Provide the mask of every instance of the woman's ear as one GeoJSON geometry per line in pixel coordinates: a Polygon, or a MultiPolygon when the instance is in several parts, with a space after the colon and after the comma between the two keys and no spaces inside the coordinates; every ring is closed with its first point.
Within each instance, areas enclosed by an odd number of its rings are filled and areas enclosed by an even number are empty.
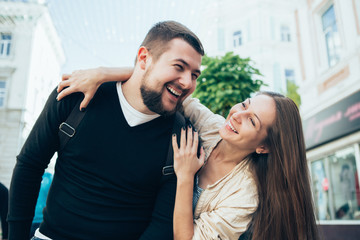
{"type": "Polygon", "coordinates": [[[141,46],[138,51],[137,57],[137,61],[139,64],[140,68],[144,70],[146,69],[146,65],[150,60],[150,56],[149,52],[146,47],[142,46],[141,46]]]}
{"type": "Polygon", "coordinates": [[[256,149],[256,153],[258,154],[262,154],[269,153],[269,148],[265,145],[260,145],[262,146],[258,146],[256,149]]]}

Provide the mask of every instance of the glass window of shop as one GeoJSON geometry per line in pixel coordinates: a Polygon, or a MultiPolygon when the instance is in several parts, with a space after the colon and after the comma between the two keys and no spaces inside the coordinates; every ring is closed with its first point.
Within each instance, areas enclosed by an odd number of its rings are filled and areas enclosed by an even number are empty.
{"type": "Polygon", "coordinates": [[[312,188],[315,204],[317,220],[360,220],[360,199],[359,182],[355,154],[355,147],[353,146],[338,151],[333,154],[311,162],[312,188]]]}

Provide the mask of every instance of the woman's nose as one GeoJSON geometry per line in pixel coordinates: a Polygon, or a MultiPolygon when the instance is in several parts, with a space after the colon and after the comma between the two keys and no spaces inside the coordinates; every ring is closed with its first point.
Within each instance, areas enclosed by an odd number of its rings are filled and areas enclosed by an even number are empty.
{"type": "Polygon", "coordinates": [[[241,122],[242,117],[243,115],[241,111],[236,111],[238,112],[233,113],[232,117],[235,121],[240,122],[241,122]]]}

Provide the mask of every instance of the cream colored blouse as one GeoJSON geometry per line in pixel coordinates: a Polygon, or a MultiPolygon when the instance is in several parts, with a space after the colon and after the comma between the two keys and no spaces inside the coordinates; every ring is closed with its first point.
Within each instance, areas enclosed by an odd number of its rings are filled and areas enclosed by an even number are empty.
{"type": "MultiPolygon", "coordinates": [[[[255,211],[258,205],[258,196],[256,184],[247,166],[240,162],[232,171],[215,183],[206,187],[200,196],[194,212],[194,234],[193,239],[199,240],[222,239],[233,239],[237,240],[242,233],[246,230],[251,218],[249,215],[255,211]]],[[[190,119],[194,126],[198,130],[205,152],[207,158],[221,139],[218,133],[221,126],[225,123],[225,119],[221,116],[213,113],[200,103],[198,99],[188,97],[183,104],[185,116],[190,119]]]]}

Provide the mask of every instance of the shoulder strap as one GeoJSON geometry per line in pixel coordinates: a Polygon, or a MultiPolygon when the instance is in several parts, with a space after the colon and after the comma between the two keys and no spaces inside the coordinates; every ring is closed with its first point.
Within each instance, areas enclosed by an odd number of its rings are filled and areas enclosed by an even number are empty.
{"type": "MultiPolygon", "coordinates": [[[[176,133],[177,137],[178,144],[180,144],[181,128],[186,125],[187,122],[184,116],[178,112],[175,113],[175,118],[172,130],[172,134],[176,133]]],[[[162,173],[164,176],[174,174],[173,161],[173,151],[171,137],[169,146],[168,153],[165,165],[163,168],[162,173]]]]}
{"type": "Polygon", "coordinates": [[[84,111],[80,111],[79,109],[81,102],[84,99],[80,98],[79,100],[72,110],[66,121],[60,124],[59,128],[59,132],[58,132],[60,144],[59,151],[63,150],[69,140],[75,135],[77,126],[79,125],[83,118],[86,112],[86,110],[84,111]]]}

